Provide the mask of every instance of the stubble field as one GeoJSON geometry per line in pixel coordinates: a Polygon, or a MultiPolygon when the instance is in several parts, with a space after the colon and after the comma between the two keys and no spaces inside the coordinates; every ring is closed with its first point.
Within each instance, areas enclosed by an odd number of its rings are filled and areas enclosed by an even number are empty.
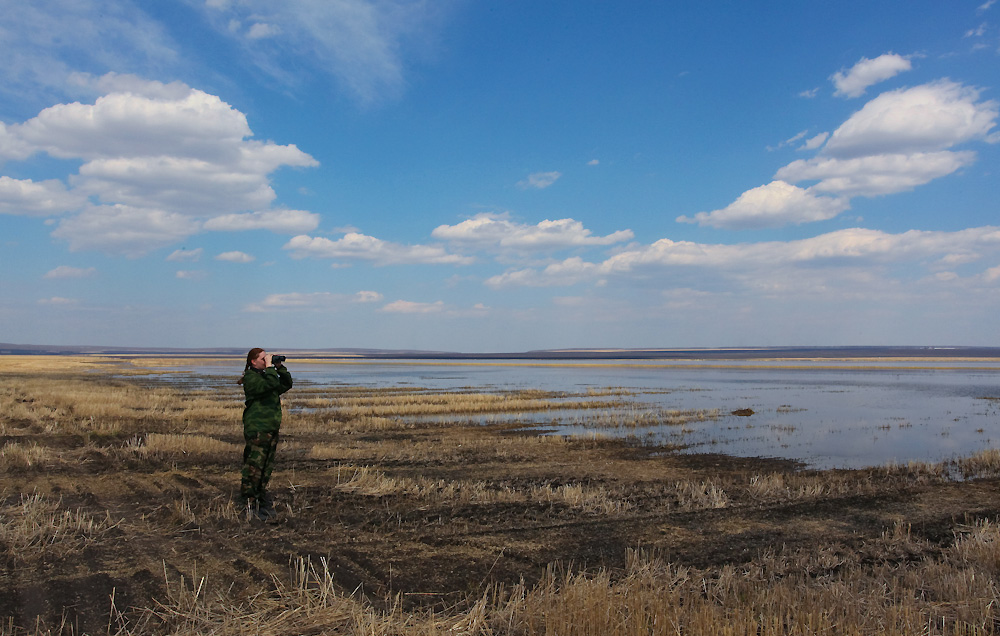
{"type": "Polygon", "coordinates": [[[494,393],[297,385],[284,399],[286,413],[272,486],[280,515],[273,523],[249,522],[236,497],[242,443],[240,390],[235,384],[209,387],[154,378],[99,357],[5,357],[0,365],[0,618],[0,634],[713,634],[991,634],[1000,631],[1000,526],[1000,453],[988,451],[955,463],[883,467],[854,471],[809,471],[785,461],[679,454],[676,449],[602,437],[563,438],[505,424],[480,424],[482,414],[527,413],[543,428],[550,410],[573,408],[608,414],[607,427],[683,426],[687,420],[727,416],[717,410],[644,414],[636,420],[627,395],[613,389],[579,395],[525,391],[494,393]]]}

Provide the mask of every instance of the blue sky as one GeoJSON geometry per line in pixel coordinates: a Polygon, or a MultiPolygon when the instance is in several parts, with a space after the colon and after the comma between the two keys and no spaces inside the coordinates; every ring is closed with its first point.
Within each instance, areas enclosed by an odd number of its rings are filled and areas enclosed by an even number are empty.
{"type": "Polygon", "coordinates": [[[28,3],[0,0],[0,266],[0,342],[176,347],[376,347],[476,352],[585,347],[694,347],[808,345],[1000,345],[1000,4],[993,0],[846,2],[547,2],[448,0],[196,0],[165,2],[50,0],[28,3]]]}

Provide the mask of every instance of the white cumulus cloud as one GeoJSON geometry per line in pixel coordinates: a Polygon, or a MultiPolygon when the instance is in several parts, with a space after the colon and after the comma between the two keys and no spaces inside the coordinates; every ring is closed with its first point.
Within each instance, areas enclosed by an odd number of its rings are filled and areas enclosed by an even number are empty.
{"type": "Polygon", "coordinates": [[[858,97],[864,93],[868,87],[889,79],[902,72],[911,70],[912,64],[909,58],[888,52],[874,59],[863,58],[850,69],[837,72],[831,78],[836,88],[835,95],[840,95],[848,97],[858,97]]]}
{"type": "Polygon", "coordinates": [[[201,227],[197,221],[183,214],[148,208],[139,208],[122,205],[107,206],[92,206],[78,215],[62,219],[52,233],[54,237],[67,241],[71,250],[100,250],[138,258],[150,250],[176,243],[197,233],[201,227]]]}
{"type": "Polygon", "coordinates": [[[869,102],[832,133],[823,150],[824,154],[840,158],[847,158],[870,155],[938,151],[975,139],[985,139],[994,127],[998,114],[997,101],[979,101],[980,93],[978,89],[947,80],[883,93],[869,102]]]}
{"type": "Polygon", "coordinates": [[[77,102],[53,105],[23,123],[7,125],[0,131],[0,156],[19,161],[39,152],[57,158],[83,161],[77,173],[65,176],[66,188],[60,180],[33,182],[0,176],[0,212],[42,215],[65,215],[53,236],[68,241],[72,249],[93,249],[137,255],[205,230],[267,229],[292,233],[314,230],[319,216],[305,211],[272,209],[276,194],[270,184],[270,174],[283,166],[309,167],[318,165],[314,158],[294,146],[254,140],[244,114],[215,96],[177,82],[166,84],[125,75],[110,74],[99,78],[81,77],[79,81],[108,92],[89,104],[77,102]]]}
{"type": "Polygon", "coordinates": [[[675,286],[716,285],[720,288],[747,289],[802,289],[801,282],[817,276],[870,281],[874,290],[882,279],[882,268],[904,264],[915,273],[925,271],[935,275],[942,259],[968,264],[1000,258],[1000,227],[987,226],[952,232],[913,230],[897,234],[861,228],[846,229],[798,240],[734,244],[713,244],[661,239],[649,245],[627,249],[599,263],[591,263],[576,257],[539,269],[530,268],[510,271],[487,280],[486,284],[493,287],[542,286],[567,286],[582,283],[597,284],[612,277],[619,281],[644,279],[651,276],[668,280],[675,286]]]}
{"type": "Polygon", "coordinates": [[[925,153],[899,154],[886,154],[846,159],[823,157],[796,161],[780,169],[774,177],[792,182],[811,180],[819,181],[809,190],[844,196],[877,196],[909,190],[935,179],[952,173],[974,161],[976,155],[971,151],[956,152],[948,151],[925,153]]]}
{"type": "Polygon", "coordinates": [[[820,221],[834,217],[850,207],[846,199],[818,196],[809,190],[797,187],[781,180],[776,180],[743,193],[737,200],[725,208],[709,212],[699,212],[692,218],[680,216],[677,221],[721,228],[736,229],[752,229],[820,221]]]}
{"type": "Polygon", "coordinates": [[[585,261],[579,257],[572,257],[562,261],[548,265],[542,271],[529,268],[509,271],[489,278],[484,282],[487,286],[495,288],[528,286],[533,287],[568,286],[589,281],[601,275],[599,265],[585,261]]]}
{"type": "Polygon", "coordinates": [[[78,210],[86,204],[87,197],[80,193],[68,191],[62,182],[56,179],[40,181],[12,179],[6,176],[0,176],[0,214],[40,216],[60,215],[64,213],[78,210]]]}
{"type": "Polygon", "coordinates": [[[953,146],[976,140],[990,142],[994,140],[999,105],[993,100],[980,100],[980,90],[945,79],[914,87],[886,92],[872,99],[827,137],[825,132],[807,141],[806,147],[822,147],[813,159],[795,161],[777,170],[772,183],[746,191],[734,202],[724,209],[678,217],[678,221],[731,229],[771,227],[830,219],[849,208],[849,198],[859,196],[872,197],[906,191],[953,173],[975,162],[977,154],[971,150],[950,150],[953,146]],[[796,185],[802,182],[815,182],[805,188],[796,185]]]}

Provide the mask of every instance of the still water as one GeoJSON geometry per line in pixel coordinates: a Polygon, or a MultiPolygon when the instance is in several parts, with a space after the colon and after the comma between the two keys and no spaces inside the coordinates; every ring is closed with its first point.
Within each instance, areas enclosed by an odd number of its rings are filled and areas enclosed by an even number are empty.
{"type": "MultiPolygon", "coordinates": [[[[714,452],[742,456],[782,457],[798,460],[813,468],[850,468],[916,461],[939,462],[1000,446],[1000,361],[882,361],[871,363],[852,361],[754,361],[694,362],[497,363],[491,362],[360,361],[347,363],[288,362],[296,381],[307,384],[493,391],[536,389],[576,393],[613,388],[625,389],[625,409],[718,410],[721,417],[677,427],[599,430],[601,434],[636,436],[643,440],[685,445],[685,452],[714,452]],[[753,409],[750,417],[730,415],[739,409],[753,409]]],[[[561,434],[592,434],[596,430],[580,421],[585,415],[562,412],[515,416],[526,425],[561,434]]],[[[238,374],[241,370],[209,366],[195,370],[204,375],[238,374]]]]}

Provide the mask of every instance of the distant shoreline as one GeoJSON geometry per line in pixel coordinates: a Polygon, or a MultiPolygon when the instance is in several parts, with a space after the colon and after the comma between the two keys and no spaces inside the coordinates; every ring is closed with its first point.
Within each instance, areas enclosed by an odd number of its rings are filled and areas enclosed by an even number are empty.
{"type": "MultiPolygon", "coordinates": [[[[979,360],[1000,359],[1000,347],[892,346],[858,346],[824,347],[786,346],[781,347],[665,348],[617,349],[611,348],[538,350],[521,352],[479,352],[475,353],[407,350],[344,348],[314,349],[276,348],[272,350],[305,360],[533,360],[544,361],[597,360],[822,360],[893,359],[897,360],[958,359],[979,360]]],[[[126,356],[243,357],[246,350],[230,348],[155,348],[95,346],[29,345],[0,343],[0,355],[29,355],[50,356],[69,355],[126,356]]]]}

